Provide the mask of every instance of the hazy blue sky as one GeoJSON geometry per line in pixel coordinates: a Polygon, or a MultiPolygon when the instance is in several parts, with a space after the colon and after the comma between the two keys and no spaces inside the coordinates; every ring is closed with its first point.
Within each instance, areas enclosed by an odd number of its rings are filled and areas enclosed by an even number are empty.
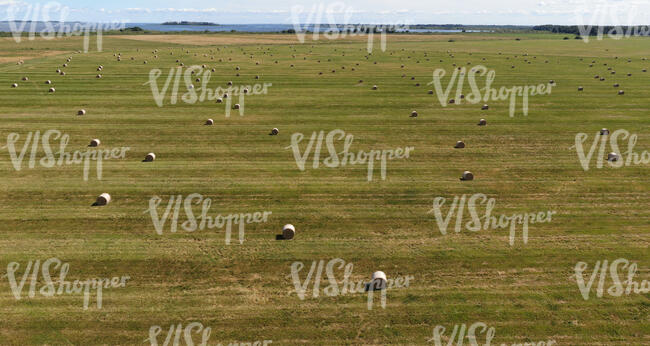
{"type": "MultiPolygon", "coordinates": [[[[279,0],[210,0],[113,0],[109,1],[93,0],[70,0],[58,2],[68,11],[58,10],[54,5],[49,11],[51,20],[59,20],[63,13],[65,20],[111,22],[115,21],[132,22],[150,22],[155,23],[173,20],[206,21],[226,24],[245,23],[311,23],[318,22],[328,24],[332,22],[347,24],[362,23],[394,23],[407,24],[430,23],[447,24],[451,23],[472,24],[511,24],[528,25],[552,23],[557,24],[579,24],[581,17],[583,23],[632,25],[650,24],[650,0],[639,1],[607,0],[475,0],[359,0],[339,2],[335,1],[279,0]]],[[[44,6],[52,1],[10,0],[0,0],[0,20],[9,20],[9,10],[16,10],[15,19],[24,19],[29,10],[44,6]]],[[[39,10],[38,20],[43,20],[43,11],[39,10]]]]}

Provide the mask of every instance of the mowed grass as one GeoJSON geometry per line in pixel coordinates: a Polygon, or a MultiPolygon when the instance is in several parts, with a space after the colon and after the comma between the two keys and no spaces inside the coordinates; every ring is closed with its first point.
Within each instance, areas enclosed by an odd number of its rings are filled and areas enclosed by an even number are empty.
{"type": "Polygon", "coordinates": [[[104,290],[103,308],[83,310],[83,294],[27,298],[28,280],[21,300],[15,300],[6,276],[0,280],[0,344],[145,344],[151,326],[162,326],[161,344],[171,324],[198,322],[213,329],[209,344],[271,340],[277,345],[427,344],[436,325],[446,326],[448,337],[455,324],[483,322],[497,330],[493,344],[553,340],[562,345],[650,345],[649,294],[597,298],[593,287],[590,300],[583,300],[573,274],[578,261],[589,262],[586,281],[596,261],[624,258],[638,263],[637,281],[650,279],[650,165],[609,168],[582,170],[574,145],[576,133],[588,133],[587,150],[599,128],[624,129],[639,136],[635,152],[650,150],[650,74],[641,71],[650,67],[650,40],[637,38],[584,42],[553,35],[454,35],[455,42],[425,36],[389,36],[385,53],[376,45],[370,56],[362,40],[307,41],[303,44],[188,45],[105,36],[103,52],[75,53],[83,47],[82,39],[0,41],[2,56],[39,56],[17,66],[15,61],[0,64],[0,146],[11,132],[20,134],[20,149],[28,132],[55,129],[71,136],[67,151],[84,150],[92,138],[100,138],[104,148],[130,147],[125,160],[104,160],[102,180],[98,180],[91,165],[89,181],[84,181],[82,165],[27,168],[29,151],[20,171],[14,169],[7,148],[0,150],[0,273],[12,262],[20,262],[22,274],[27,262],[55,257],[70,264],[69,280],[129,275],[126,288],[104,290]],[[490,109],[482,112],[479,104],[441,105],[435,95],[428,95],[433,69],[446,68],[445,87],[454,65],[470,68],[480,64],[496,72],[495,88],[556,82],[551,95],[531,97],[529,115],[523,116],[519,97],[515,117],[508,117],[508,101],[489,101],[490,109]],[[246,96],[244,116],[224,116],[224,105],[213,102],[156,105],[148,82],[151,69],[161,68],[160,88],[178,58],[187,66],[205,64],[214,69],[209,87],[271,83],[268,94],[246,96]],[[508,230],[464,231],[442,235],[431,211],[433,198],[480,193],[496,199],[495,215],[556,210],[552,222],[532,225],[525,245],[518,225],[515,246],[508,245],[508,230]],[[245,242],[226,243],[223,229],[156,233],[148,210],[151,197],[161,196],[160,214],[170,196],[194,193],[213,199],[209,215],[272,211],[268,223],[246,225],[245,242]],[[355,264],[351,280],[369,280],[373,271],[382,270],[390,277],[414,275],[410,287],[388,291],[386,309],[382,309],[377,298],[370,312],[364,293],[330,297],[321,292],[328,280],[323,273],[320,296],[313,299],[311,282],[305,300],[299,300],[289,275],[292,262],[301,261],[307,266],[300,274],[303,281],[313,261],[336,259],[355,264]],[[312,169],[313,154],[300,172],[289,147],[293,133],[303,133],[302,151],[312,133],[339,129],[354,136],[351,151],[415,147],[410,159],[388,161],[386,181],[375,168],[373,182],[366,181],[367,165],[312,169]],[[275,241],[285,223],[295,224],[298,233],[293,241],[275,241]],[[89,206],[103,191],[113,195],[113,203],[99,209],[89,206]],[[475,173],[475,181],[458,180],[464,169],[475,173]],[[140,162],[149,151],[159,156],[154,164],[140,162]],[[54,73],[72,56],[64,77],[54,73]],[[57,93],[49,94],[45,80],[52,80],[57,93]],[[466,141],[466,149],[452,149],[458,139],[466,141]],[[480,118],[487,118],[487,127],[475,126],[480,118]],[[207,118],[214,118],[215,126],[202,126],[207,118]],[[278,136],[267,135],[274,126],[281,130],[278,136]],[[82,107],[88,115],[75,116],[82,107]]]}

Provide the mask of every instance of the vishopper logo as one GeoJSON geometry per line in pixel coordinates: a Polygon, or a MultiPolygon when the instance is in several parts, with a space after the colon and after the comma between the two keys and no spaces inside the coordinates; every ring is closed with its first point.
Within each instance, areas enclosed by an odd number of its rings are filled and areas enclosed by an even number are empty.
{"type": "Polygon", "coordinates": [[[226,228],[225,235],[225,242],[228,246],[231,242],[233,224],[239,226],[239,242],[243,245],[245,234],[245,225],[252,223],[265,223],[272,212],[268,211],[249,213],[243,213],[223,215],[219,214],[213,217],[208,215],[212,202],[212,198],[205,198],[202,194],[195,193],[189,195],[183,199],[182,195],[171,196],[161,217],[157,209],[163,200],[158,196],[152,197],[149,202],[149,208],[143,213],[150,213],[157,235],[163,235],[166,222],[169,218],[171,212],[170,229],[170,233],[176,233],[178,229],[179,217],[182,208],[187,220],[180,224],[181,228],[187,232],[194,232],[198,230],[226,228]],[[195,205],[201,205],[201,212],[197,219],[192,208],[193,203],[195,205]]]}
{"type": "Polygon", "coordinates": [[[96,33],[97,52],[101,52],[103,48],[103,31],[120,30],[126,27],[125,22],[101,23],[92,23],[70,22],[66,21],[70,12],[70,8],[57,2],[49,2],[44,5],[38,3],[33,5],[22,2],[9,2],[7,10],[7,17],[12,35],[16,43],[20,43],[24,33],[27,33],[28,40],[34,40],[37,35],[44,39],[49,40],[57,38],[76,36],[84,36],[83,50],[86,54],[89,50],[91,33],[96,33]],[[59,22],[52,21],[58,15],[59,22]],[[20,15],[23,19],[18,19],[20,15]],[[38,28],[39,24],[43,28],[38,28]]]}
{"type": "MultiPolygon", "coordinates": [[[[433,330],[433,337],[427,341],[432,342],[437,346],[453,346],[456,342],[456,345],[463,345],[466,338],[470,346],[477,346],[481,345],[486,346],[490,346],[496,334],[496,329],[482,322],[477,322],[470,325],[469,328],[464,323],[460,325],[455,324],[450,336],[445,335],[446,329],[443,325],[437,325],[433,330]],[[484,337],[486,343],[482,344],[479,340],[484,337]],[[443,342],[443,338],[447,340],[447,343],[443,342]]],[[[517,343],[517,342],[510,344],[502,343],[501,346],[552,346],[557,344],[555,340],[549,340],[547,341],[517,343]]]]}
{"type": "MultiPolygon", "coordinates": [[[[163,341],[162,346],[169,346],[171,345],[176,346],[185,345],[190,346],[195,345],[195,338],[200,338],[199,346],[207,346],[211,335],[212,327],[205,327],[201,322],[191,322],[184,327],[181,323],[176,325],[172,324],[169,328],[163,341]],[[198,336],[193,336],[192,334],[196,334],[198,336]]],[[[149,338],[144,341],[147,342],[152,346],[159,346],[159,336],[163,330],[161,327],[156,325],[149,328],[149,338]]],[[[273,340],[257,340],[259,341],[227,343],[228,346],[236,346],[240,345],[255,346],[267,346],[271,344],[273,340]]],[[[220,346],[224,346],[221,342],[213,345],[220,346]]]]}
{"type": "Polygon", "coordinates": [[[329,156],[323,160],[323,164],[327,167],[331,168],[344,167],[347,165],[352,165],[367,164],[367,180],[372,182],[375,162],[379,161],[381,179],[385,181],[386,177],[387,161],[395,159],[408,159],[414,147],[399,148],[384,150],[371,150],[368,152],[361,150],[356,154],[349,151],[354,139],[354,135],[346,134],[344,130],[336,129],[328,133],[326,137],[324,131],[317,132],[313,132],[304,152],[301,155],[300,144],[305,136],[301,133],[294,133],[291,138],[291,145],[285,148],[293,151],[295,161],[300,171],[304,171],[308,158],[313,149],[313,163],[312,168],[317,169],[320,164],[320,156],[324,139],[329,156]],[[341,152],[337,152],[335,145],[336,140],[344,140],[343,149],[341,152]]]}
{"type": "Polygon", "coordinates": [[[183,67],[170,68],[169,72],[162,87],[159,86],[158,81],[162,74],[162,70],[158,69],[152,69],[149,74],[149,81],[143,84],[150,86],[155,103],[159,107],[163,107],[169,91],[169,103],[174,106],[179,100],[179,89],[182,85],[185,91],[180,97],[180,101],[189,104],[194,104],[198,102],[215,101],[218,103],[225,103],[225,116],[230,118],[230,112],[233,107],[232,101],[234,96],[239,96],[237,106],[240,116],[244,115],[245,96],[249,95],[264,95],[268,94],[268,88],[272,86],[272,83],[257,83],[253,85],[243,86],[234,86],[230,85],[225,88],[219,87],[212,89],[208,87],[211,79],[211,70],[205,69],[201,66],[193,65],[183,71],[183,67]],[[201,83],[199,87],[194,86],[194,82],[201,83]]]}
{"type": "Polygon", "coordinates": [[[555,84],[553,83],[523,86],[514,86],[510,88],[502,87],[499,90],[492,88],[492,84],[496,77],[496,72],[482,65],[478,65],[471,68],[468,72],[466,67],[459,67],[454,69],[446,88],[443,88],[441,80],[447,75],[447,70],[439,68],[433,71],[433,80],[427,84],[429,85],[433,84],[438,99],[442,107],[446,107],[450,104],[460,105],[463,99],[470,104],[475,104],[480,102],[497,101],[505,101],[509,100],[509,116],[514,117],[516,109],[517,97],[521,97],[521,101],[523,110],[523,115],[527,117],[529,108],[528,105],[529,97],[540,95],[550,95],[555,84]],[[482,89],[477,86],[477,74],[482,77],[485,76],[485,85],[482,89]],[[463,92],[466,76],[471,89],[471,93],[465,96],[463,92]],[[449,97],[454,86],[456,86],[456,93],[452,103],[449,97]]]}
{"type": "Polygon", "coordinates": [[[575,15],[580,35],[584,42],[588,43],[591,37],[595,36],[598,41],[603,40],[605,34],[612,39],[618,40],[635,36],[650,36],[650,26],[646,25],[635,25],[635,22],[643,22],[644,18],[638,18],[638,15],[644,12],[639,9],[637,5],[618,2],[614,4],[603,3],[596,5],[590,2],[576,9],[575,15]],[[591,16],[585,19],[586,14],[591,16]],[[620,19],[625,17],[625,21],[620,19]]]}
{"type": "Polygon", "coordinates": [[[47,130],[41,135],[40,131],[33,132],[29,132],[19,154],[16,145],[20,138],[19,133],[10,133],[7,138],[7,144],[0,149],[7,149],[10,155],[11,161],[16,171],[20,171],[23,167],[23,161],[31,145],[31,150],[27,167],[33,169],[37,164],[46,168],[51,168],[55,166],[59,166],[77,164],[84,164],[83,177],[84,181],[89,181],[90,161],[96,161],[97,179],[102,180],[103,160],[114,159],[124,159],[127,151],[129,151],[131,147],[124,147],[109,149],[88,149],[84,151],[65,152],[70,139],[70,136],[57,130],[47,130]],[[59,140],[59,151],[55,153],[50,144],[50,139],[59,140]],[[44,156],[37,160],[37,155],[39,155],[39,142],[42,146],[44,156]],[[54,156],[58,155],[58,159],[54,156]]]}
{"type": "Polygon", "coordinates": [[[84,297],[83,306],[84,311],[88,309],[91,292],[91,288],[96,294],[96,305],[98,309],[102,309],[103,289],[114,288],[123,288],[131,277],[125,276],[109,278],[97,278],[93,279],[68,281],[65,279],[71,266],[67,263],[63,263],[57,258],[49,258],[41,264],[41,260],[29,261],[19,283],[16,279],[16,273],[20,268],[20,263],[16,262],[11,262],[7,267],[7,277],[13,294],[15,299],[19,300],[23,298],[22,291],[29,277],[30,283],[27,297],[32,298],[36,296],[37,292],[44,297],[51,297],[55,295],[70,294],[80,294],[83,292],[84,297]],[[59,270],[58,289],[55,285],[50,272],[51,269],[59,270]],[[39,272],[39,266],[44,284],[37,291],[39,272]]]}
{"type": "Polygon", "coordinates": [[[382,308],[386,309],[386,291],[389,289],[404,288],[409,287],[410,283],[415,278],[411,276],[391,278],[386,278],[384,272],[376,272],[381,274],[368,283],[361,281],[355,282],[351,280],[353,265],[352,263],[346,263],[344,259],[337,258],[328,261],[325,268],[325,260],[313,261],[308,274],[303,282],[300,278],[300,273],[305,266],[303,262],[294,262],[291,266],[291,273],[287,277],[292,279],[295,291],[300,300],[305,300],[308,286],[313,277],[312,297],[317,298],[320,293],[320,286],[323,275],[323,269],[325,269],[329,285],[323,289],[324,294],[330,297],[342,295],[360,293],[365,291],[368,295],[367,306],[368,310],[372,310],[374,302],[374,291],[379,289],[381,296],[380,300],[382,308]],[[343,279],[340,285],[336,278],[335,267],[339,270],[343,270],[343,279]]]}
{"type": "Polygon", "coordinates": [[[650,152],[644,151],[640,154],[633,151],[639,137],[635,134],[630,134],[629,131],[622,129],[617,130],[610,134],[609,130],[603,129],[595,134],[593,142],[587,154],[585,152],[583,145],[587,140],[589,135],[585,133],[578,133],[575,138],[575,145],[569,148],[577,151],[578,158],[584,171],[588,171],[594,154],[597,147],[598,149],[596,168],[601,169],[605,159],[610,167],[615,168],[619,168],[625,166],[645,164],[650,164],[650,152]],[[628,140],[627,145],[627,150],[622,156],[619,146],[619,138],[623,140],[628,140]],[[608,139],[610,148],[612,151],[605,156],[608,139]]]}
{"type": "Polygon", "coordinates": [[[511,246],[515,244],[517,225],[521,225],[521,232],[523,243],[527,245],[528,239],[529,224],[540,223],[550,223],[553,215],[557,213],[556,211],[550,211],[535,213],[514,214],[510,216],[502,215],[493,216],[493,210],[496,204],[496,198],[489,198],[484,194],[467,195],[455,196],[453,201],[450,206],[446,216],[443,216],[442,208],[446,203],[446,198],[442,197],[436,197],[433,202],[433,208],[427,213],[434,214],[437,225],[442,235],[446,235],[450,223],[455,212],[456,213],[454,232],[459,233],[464,229],[471,232],[476,232],[483,230],[509,229],[509,243],[511,246]],[[471,220],[463,224],[465,207],[467,208],[471,220]],[[477,210],[484,205],[486,210],[483,215],[477,210]]]}
{"type": "Polygon", "coordinates": [[[352,25],[350,23],[352,16],[356,11],[351,7],[347,6],[344,2],[335,2],[326,5],[322,3],[313,5],[310,11],[306,11],[305,7],[301,5],[296,5],[291,8],[291,19],[295,32],[300,43],[304,43],[308,31],[312,31],[312,40],[319,40],[322,31],[324,31],[323,35],[327,40],[332,40],[365,35],[368,39],[367,48],[368,53],[372,52],[374,45],[375,34],[380,35],[380,47],[382,51],[386,51],[387,39],[387,33],[406,31],[410,30],[408,24],[404,23],[364,24],[352,25]],[[324,23],[325,18],[330,27],[321,28],[321,23],[324,23]],[[301,17],[305,12],[307,14],[303,20],[301,17]]]}
{"type": "Polygon", "coordinates": [[[605,285],[608,274],[613,284],[607,288],[607,294],[613,297],[620,297],[624,294],[626,295],[635,294],[645,294],[650,293],[650,281],[646,280],[639,282],[634,280],[638,267],[636,263],[623,258],[619,258],[609,263],[608,260],[600,261],[596,261],[591,273],[588,277],[588,281],[585,281],[583,274],[587,269],[589,265],[585,262],[578,262],[574,268],[576,281],[581,294],[584,300],[588,300],[590,296],[595,279],[599,278],[596,290],[596,297],[602,298],[605,291],[605,285]],[[622,282],[620,272],[627,270],[626,280],[622,282]]]}

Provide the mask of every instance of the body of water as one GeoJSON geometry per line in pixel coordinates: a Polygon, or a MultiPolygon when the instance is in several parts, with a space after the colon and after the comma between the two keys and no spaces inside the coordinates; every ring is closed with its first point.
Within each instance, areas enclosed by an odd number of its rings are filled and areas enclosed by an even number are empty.
{"type": "MultiPolygon", "coordinates": [[[[295,28],[292,24],[226,24],[214,26],[208,25],[166,25],[151,23],[127,23],[125,24],[119,24],[127,28],[136,26],[151,31],[168,31],[172,32],[187,31],[196,31],[225,32],[235,31],[240,32],[279,32],[295,28]]],[[[0,32],[9,32],[16,31],[29,32],[33,31],[37,33],[51,28],[57,32],[68,32],[74,29],[75,22],[64,23],[63,26],[58,22],[53,22],[48,25],[43,22],[35,22],[34,24],[17,22],[13,26],[8,22],[4,21],[0,23],[0,32]],[[65,29],[66,27],[71,29],[65,29]]],[[[433,32],[446,33],[461,32],[461,30],[427,29],[410,29],[409,32],[433,32]]],[[[330,26],[326,24],[319,27],[320,32],[326,32],[330,30],[330,26]]],[[[301,28],[311,31],[315,29],[315,25],[301,25],[301,28]]],[[[120,25],[106,24],[102,24],[103,28],[117,27],[120,25]]],[[[467,32],[480,32],[477,30],[467,30],[467,32]]]]}

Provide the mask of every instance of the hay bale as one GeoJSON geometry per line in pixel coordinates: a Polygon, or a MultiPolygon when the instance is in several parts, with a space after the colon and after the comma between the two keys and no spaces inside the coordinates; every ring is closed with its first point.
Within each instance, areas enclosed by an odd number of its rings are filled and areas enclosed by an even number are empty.
{"type": "Polygon", "coordinates": [[[49,93],[54,93],[55,92],[55,88],[50,88],[49,91],[49,93]]]}
{"type": "Polygon", "coordinates": [[[455,99],[450,99],[449,102],[449,104],[455,104],[455,99]]]}
{"type": "Polygon", "coordinates": [[[612,86],[615,87],[619,87],[620,86],[619,83],[616,83],[612,86]]]}
{"type": "Polygon", "coordinates": [[[228,86],[232,86],[233,84],[233,82],[232,81],[228,81],[227,84],[228,86]]]}
{"type": "Polygon", "coordinates": [[[240,109],[240,105],[239,104],[235,104],[233,107],[233,109],[237,110],[240,109]]]}
{"type": "Polygon", "coordinates": [[[98,139],[92,139],[89,145],[89,147],[98,147],[101,143],[102,142],[98,139]]]}
{"type": "Polygon", "coordinates": [[[246,88],[244,90],[243,88],[243,93],[246,94],[250,91],[246,88]]]}
{"type": "Polygon", "coordinates": [[[618,93],[618,95],[624,95],[624,91],[623,90],[619,90],[618,93]]]}
{"type": "Polygon", "coordinates": [[[474,179],[473,173],[472,173],[469,171],[464,171],[460,180],[465,181],[470,181],[474,179]]]}
{"type": "Polygon", "coordinates": [[[156,157],[157,156],[153,153],[148,153],[143,161],[144,162],[151,162],[155,161],[156,157]]]}
{"type": "Polygon", "coordinates": [[[286,240],[289,240],[294,238],[295,234],[295,227],[291,224],[287,224],[283,226],[282,234],[282,238],[286,240]]]}
{"type": "Polygon", "coordinates": [[[480,119],[479,123],[477,124],[480,126],[486,126],[487,124],[486,120],[484,119],[480,119]]]}
{"type": "Polygon", "coordinates": [[[27,78],[26,76],[21,79],[24,81],[28,81],[28,76],[27,78]]]}
{"type": "Polygon", "coordinates": [[[207,119],[205,123],[205,125],[206,125],[210,126],[214,124],[214,123],[213,119],[207,119]]]}
{"type": "Polygon", "coordinates": [[[372,274],[371,278],[371,282],[366,285],[366,291],[372,291],[383,290],[387,288],[387,279],[386,274],[382,271],[377,271],[372,274]]]}
{"type": "Polygon", "coordinates": [[[378,86],[377,85],[373,85],[372,90],[378,90],[378,86]]]}
{"type": "Polygon", "coordinates": [[[550,84],[555,84],[555,81],[554,80],[550,80],[549,83],[550,84]]]}
{"type": "Polygon", "coordinates": [[[96,75],[97,80],[98,79],[101,79],[103,77],[101,76],[103,75],[100,74],[96,75]]]}
{"type": "Polygon", "coordinates": [[[428,90],[428,92],[426,92],[430,95],[433,95],[434,93],[434,91],[432,90],[428,90]]]}
{"type": "Polygon", "coordinates": [[[223,99],[221,98],[217,98],[216,103],[222,103],[223,101],[223,99]]]}
{"type": "Polygon", "coordinates": [[[259,80],[260,78],[259,74],[258,76],[257,74],[255,77],[256,80],[259,80]]]}
{"type": "Polygon", "coordinates": [[[462,141],[458,141],[454,147],[455,148],[465,148],[465,143],[462,141]]]}
{"type": "Polygon", "coordinates": [[[77,115],[86,115],[86,110],[84,109],[82,109],[78,111],[77,115]]]}
{"type": "Polygon", "coordinates": [[[60,71],[60,75],[65,76],[66,74],[66,73],[62,71],[61,73],[60,71]]]}
{"type": "Polygon", "coordinates": [[[58,68],[56,71],[57,74],[61,72],[60,68],[59,70],[58,68]]]}
{"type": "Polygon", "coordinates": [[[48,84],[52,84],[53,83],[49,80],[47,80],[46,79],[45,84],[50,85],[48,84]]]}
{"type": "Polygon", "coordinates": [[[579,86],[578,89],[578,91],[583,91],[583,87],[581,86],[579,86]]]}
{"type": "Polygon", "coordinates": [[[486,104],[484,104],[481,109],[484,110],[488,110],[489,108],[490,107],[486,104]]]}
{"type": "Polygon", "coordinates": [[[411,111],[413,112],[411,113],[410,117],[417,117],[418,115],[419,114],[415,111],[411,111]]]}
{"type": "Polygon", "coordinates": [[[619,160],[619,155],[617,153],[613,152],[612,152],[608,154],[608,158],[607,160],[611,162],[615,162],[619,160]]]}
{"type": "Polygon", "coordinates": [[[17,83],[13,83],[12,86],[12,88],[17,88],[18,86],[18,84],[17,83]]]}
{"type": "Polygon", "coordinates": [[[110,203],[112,199],[109,193],[102,193],[101,195],[97,197],[96,202],[91,206],[105,206],[110,203]]]}
{"type": "Polygon", "coordinates": [[[606,128],[604,128],[600,130],[600,135],[609,135],[610,133],[610,131],[606,128]]]}
{"type": "Polygon", "coordinates": [[[269,135],[277,135],[279,134],[279,130],[277,128],[273,128],[270,133],[269,135]]]}

